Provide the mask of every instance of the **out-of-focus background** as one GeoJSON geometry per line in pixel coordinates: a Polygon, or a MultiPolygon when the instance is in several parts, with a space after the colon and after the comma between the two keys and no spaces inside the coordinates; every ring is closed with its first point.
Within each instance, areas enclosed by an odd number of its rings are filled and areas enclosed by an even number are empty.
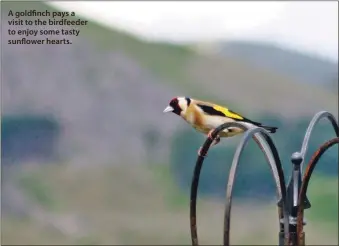
{"type": "MultiPolygon", "coordinates": [[[[161,113],[172,97],[185,95],[222,104],[255,120],[278,126],[280,130],[272,137],[279,150],[288,181],[290,174],[290,155],[300,148],[306,128],[313,115],[321,110],[326,110],[338,117],[338,2],[88,2],[13,2],[1,2],[2,16],[2,116],[1,124],[2,166],[1,196],[2,200],[2,244],[190,244],[189,215],[189,190],[198,148],[206,139],[177,116],[161,113]],[[73,45],[7,45],[8,10],[23,11],[27,9],[75,11],[80,18],[89,20],[89,24],[81,29],[80,36],[72,39],[73,45]]],[[[241,160],[238,179],[235,185],[235,204],[232,209],[231,244],[276,244],[278,240],[278,221],[274,183],[264,158],[256,145],[250,142],[241,160]]],[[[241,136],[223,141],[211,150],[203,168],[199,190],[198,213],[198,229],[201,244],[220,244],[222,240],[223,213],[226,181],[234,151],[241,136]]],[[[304,213],[308,223],[305,227],[307,244],[338,244],[338,147],[333,147],[320,162],[311,181],[308,194],[312,207],[304,213]]],[[[317,127],[311,141],[308,158],[322,142],[335,135],[328,121],[317,127]]]]}

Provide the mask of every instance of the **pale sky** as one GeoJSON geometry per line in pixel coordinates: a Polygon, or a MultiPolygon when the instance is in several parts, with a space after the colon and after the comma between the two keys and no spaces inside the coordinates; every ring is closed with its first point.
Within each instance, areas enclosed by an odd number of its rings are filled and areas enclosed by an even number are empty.
{"type": "Polygon", "coordinates": [[[86,17],[91,18],[111,27],[120,28],[146,39],[153,40],[176,42],[229,40],[237,39],[279,42],[287,47],[317,54],[338,62],[338,3],[334,1],[321,1],[317,2],[313,1],[308,2],[304,1],[296,2],[292,1],[280,2],[267,1],[257,2],[232,2],[228,1],[202,2],[189,1],[185,2],[178,1],[174,2],[170,1],[126,1],[122,2],[116,1],[84,1],[51,2],[49,3],[69,11],[74,11],[86,17]]]}

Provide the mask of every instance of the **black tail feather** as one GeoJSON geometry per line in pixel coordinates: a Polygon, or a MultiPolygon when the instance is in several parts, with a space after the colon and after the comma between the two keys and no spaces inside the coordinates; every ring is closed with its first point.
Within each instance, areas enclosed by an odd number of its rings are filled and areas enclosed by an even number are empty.
{"type": "Polygon", "coordinates": [[[256,126],[264,128],[266,130],[271,133],[275,133],[278,128],[279,127],[274,127],[263,125],[262,124],[258,122],[252,121],[246,118],[242,119],[246,122],[250,123],[256,126]]]}
{"type": "Polygon", "coordinates": [[[259,126],[270,132],[271,133],[275,133],[278,128],[279,127],[273,127],[262,125],[259,126]]]}

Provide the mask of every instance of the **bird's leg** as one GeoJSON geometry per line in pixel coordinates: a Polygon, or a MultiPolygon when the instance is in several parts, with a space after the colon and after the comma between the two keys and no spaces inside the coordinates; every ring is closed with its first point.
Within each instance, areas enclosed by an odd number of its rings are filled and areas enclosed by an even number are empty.
{"type": "Polygon", "coordinates": [[[212,130],[210,130],[207,136],[212,140],[213,140],[213,141],[211,145],[212,146],[213,146],[219,143],[220,141],[220,136],[218,135],[213,139],[212,134],[214,130],[213,128],[212,130]]]}
{"type": "Polygon", "coordinates": [[[212,139],[212,134],[214,130],[213,128],[212,130],[210,130],[207,136],[212,140],[213,138],[212,139]]]}
{"type": "Polygon", "coordinates": [[[212,140],[213,140],[212,145],[211,143],[211,147],[219,143],[220,141],[220,137],[221,136],[217,135],[214,140],[212,137],[212,134],[214,130],[213,128],[212,130],[210,130],[207,136],[212,140]]]}
{"type": "MultiPolygon", "coordinates": [[[[214,146],[220,142],[221,140],[219,134],[214,140],[210,146],[210,147],[214,146]]],[[[204,157],[208,156],[207,155],[203,155],[201,154],[202,148],[201,146],[198,151],[198,155],[204,157]]]]}

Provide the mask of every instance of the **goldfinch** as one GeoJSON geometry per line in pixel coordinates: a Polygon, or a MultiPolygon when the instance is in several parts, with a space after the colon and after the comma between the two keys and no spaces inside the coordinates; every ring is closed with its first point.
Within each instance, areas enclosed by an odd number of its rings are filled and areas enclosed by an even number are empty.
{"type": "MultiPolygon", "coordinates": [[[[256,122],[244,117],[237,113],[225,107],[215,104],[208,102],[202,101],[187,97],[175,97],[170,101],[169,105],[165,108],[163,112],[166,113],[171,112],[181,117],[194,128],[198,131],[203,133],[212,139],[211,134],[213,130],[224,123],[231,122],[241,122],[250,126],[257,126],[261,127],[265,129],[271,133],[275,133],[278,128],[276,127],[266,126],[258,122],[256,122]]],[[[235,127],[229,127],[220,132],[213,142],[211,146],[215,145],[219,143],[221,137],[231,137],[244,132],[242,129],[235,127]]],[[[199,156],[200,154],[201,148],[198,152],[199,156]]]]}

